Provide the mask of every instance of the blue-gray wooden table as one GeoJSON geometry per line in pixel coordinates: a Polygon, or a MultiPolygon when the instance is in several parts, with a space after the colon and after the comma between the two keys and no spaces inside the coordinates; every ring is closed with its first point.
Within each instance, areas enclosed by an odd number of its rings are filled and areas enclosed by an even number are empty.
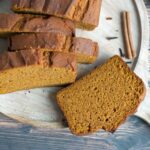
{"type": "MultiPolygon", "coordinates": [[[[134,116],[129,117],[127,121],[122,125],[120,127],[114,134],[102,131],[101,131],[92,135],[90,135],[83,137],[77,137],[71,134],[68,128],[58,130],[34,128],[31,126],[17,122],[8,118],[1,114],[0,115],[0,150],[49,150],[47,149],[54,150],[150,150],[150,125],[145,122],[142,120],[134,116]]],[[[148,11],[149,17],[150,20],[150,0],[145,0],[145,3],[148,11]]]]}

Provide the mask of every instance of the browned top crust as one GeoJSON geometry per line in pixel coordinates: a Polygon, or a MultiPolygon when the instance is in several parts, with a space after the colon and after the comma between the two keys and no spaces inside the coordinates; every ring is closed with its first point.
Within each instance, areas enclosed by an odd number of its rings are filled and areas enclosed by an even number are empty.
{"type": "Polygon", "coordinates": [[[83,38],[66,36],[58,33],[35,33],[37,34],[31,33],[33,34],[25,34],[15,35],[11,37],[10,38],[10,50],[14,50],[29,49],[38,49],[36,48],[44,49],[48,49],[48,51],[54,51],[69,52],[69,51],[74,53],[92,56],[97,56],[99,47],[97,43],[92,41],[93,40],[83,38]]]}
{"type": "Polygon", "coordinates": [[[101,7],[100,7],[102,3],[102,0],[89,0],[88,9],[84,15],[83,20],[82,18],[82,22],[87,24],[91,24],[91,21],[94,25],[98,26],[99,22],[99,16],[101,7]]]}
{"type": "Polygon", "coordinates": [[[69,51],[69,49],[71,45],[71,41],[72,37],[63,35],[63,34],[53,32],[51,33],[41,33],[33,34],[35,33],[29,34],[21,34],[15,35],[10,37],[10,50],[14,50],[31,49],[51,49],[48,51],[61,51],[66,52],[64,51],[69,51]]]}
{"type": "Polygon", "coordinates": [[[44,67],[64,67],[71,70],[76,71],[76,59],[74,55],[73,54],[65,53],[67,54],[60,53],[46,52],[42,52],[37,50],[33,50],[33,49],[31,50],[24,50],[13,52],[5,52],[1,54],[0,55],[0,71],[2,71],[8,69],[14,68],[27,66],[32,65],[41,65],[44,67]]]}
{"type": "Polygon", "coordinates": [[[0,22],[0,30],[1,32],[5,31],[10,32],[55,32],[64,34],[70,36],[74,35],[75,31],[75,26],[73,22],[69,20],[48,16],[50,17],[44,17],[33,15],[28,15],[10,14],[0,14],[0,20],[4,20],[0,22]]]}
{"type": "Polygon", "coordinates": [[[15,11],[31,12],[34,13],[39,14],[39,13],[57,16],[70,19],[76,22],[87,25],[98,26],[99,20],[100,11],[101,5],[102,0],[61,0],[20,0],[13,0],[12,9],[15,11]]]}
{"type": "Polygon", "coordinates": [[[40,57],[38,51],[34,50],[21,50],[23,51],[13,52],[4,52],[4,53],[0,55],[0,69],[1,71],[7,69],[18,67],[30,65],[40,64],[40,57]]]}
{"type": "Polygon", "coordinates": [[[51,66],[58,67],[65,67],[69,69],[71,69],[75,71],[77,68],[76,63],[77,62],[73,60],[75,60],[75,55],[71,54],[68,55],[67,53],[60,53],[54,52],[56,53],[52,53],[51,56],[50,61],[51,59],[51,66]]]}
{"type": "Polygon", "coordinates": [[[27,19],[29,18],[25,18],[26,20],[26,22],[22,28],[22,30],[28,31],[31,32],[53,32],[60,33],[70,36],[75,34],[75,27],[73,23],[74,22],[68,21],[70,20],[65,20],[60,18],[52,17],[40,18],[42,17],[35,17],[29,20],[27,19]]]}
{"type": "Polygon", "coordinates": [[[0,28],[1,30],[5,29],[12,30],[13,28],[16,24],[18,22],[21,20],[22,20],[22,16],[17,14],[0,14],[0,21],[1,19],[0,24],[0,28]]]}
{"type": "Polygon", "coordinates": [[[98,43],[91,41],[93,40],[77,37],[79,38],[73,38],[73,40],[72,45],[73,45],[71,49],[71,52],[80,53],[91,56],[97,56],[98,54],[99,46],[98,48],[98,43]]]}

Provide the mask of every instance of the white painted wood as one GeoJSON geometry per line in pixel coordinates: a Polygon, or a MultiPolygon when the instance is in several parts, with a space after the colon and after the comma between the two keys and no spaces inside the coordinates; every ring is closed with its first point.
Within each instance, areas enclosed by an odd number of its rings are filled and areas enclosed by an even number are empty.
{"type": "MultiPolygon", "coordinates": [[[[89,32],[81,30],[77,30],[77,36],[81,36],[83,37],[90,38],[98,42],[101,48],[100,53],[98,59],[94,64],[90,65],[79,65],[79,77],[85,74],[91,70],[96,66],[100,64],[110,57],[114,55],[119,53],[118,49],[120,48],[124,50],[123,40],[122,37],[121,22],[120,13],[125,10],[130,11],[132,16],[132,29],[133,33],[134,45],[137,50],[137,53],[139,53],[141,44],[141,36],[143,40],[146,39],[148,35],[143,32],[146,27],[147,23],[144,22],[147,21],[147,16],[138,14],[135,6],[132,0],[125,0],[127,1],[119,0],[103,0],[101,16],[100,22],[100,26],[93,31],[89,32]],[[109,37],[114,37],[114,36],[119,38],[110,41],[105,38],[109,37]],[[112,20],[106,20],[106,17],[112,17],[112,20]],[[139,32],[142,31],[143,33],[139,32]]],[[[60,128],[63,127],[63,116],[61,112],[57,106],[55,99],[56,92],[62,88],[55,87],[51,88],[43,88],[17,92],[9,94],[0,95],[0,112],[1,112],[10,117],[25,123],[40,127],[60,128]]],[[[136,0],[136,4],[141,5],[138,9],[138,12],[141,14],[146,11],[142,0],[136,0]]],[[[0,11],[4,11],[9,9],[7,7],[10,1],[8,0],[0,0],[0,6],[5,9],[0,11]]],[[[4,41],[0,41],[0,42],[3,47],[6,43],[4,41]]],[[[131,67],[136,66],[136,60],[131,67]]]]}

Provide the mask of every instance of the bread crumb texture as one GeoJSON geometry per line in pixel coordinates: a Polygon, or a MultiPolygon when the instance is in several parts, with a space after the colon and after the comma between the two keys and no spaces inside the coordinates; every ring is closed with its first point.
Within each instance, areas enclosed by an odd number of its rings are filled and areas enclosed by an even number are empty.
{"type": "Polygon", "coordinates": [[[92,72],[75,83],[65,89],[61,90],[57,95],[57,99],[58,103],[65,115],[69,126],[72,132],[77,135],[83,135],[94,132],[101,129],[112,132],[115,131],[118,126],[126,119],[128,115],[134,113],[142,99],[144,98],[145,94],[145,87],[143,81],[132,72],[119,56],[114,56],[104,64],[96,69],[92,72]]]}
{"type": "Polygon", "coordinates": [[[70,54],[61,53],[53,52],[44,52],[36,50],[20,50],[22,51],[12,52],[4,52],[4,53],[0,55],[0,94],[3,94],[12,92],[20,90],[24,90],[29,89],[41,87],[47,87],[72,83],[75,81],[76,77],[76,59],[74,55],[70,54]]]}

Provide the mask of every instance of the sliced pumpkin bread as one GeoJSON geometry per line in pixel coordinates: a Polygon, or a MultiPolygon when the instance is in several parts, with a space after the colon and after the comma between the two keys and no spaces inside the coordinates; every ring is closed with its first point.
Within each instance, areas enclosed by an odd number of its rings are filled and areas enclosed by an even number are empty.
{"type": "Polygon", "coordinates": [[[62,85],[74,82],[76,77],[76,60],[74,55],[73,54],[69,54],[53,52],[43,52],[36,50],[21,50],[23,51],[13,52],[5,52],[2,54],[0,54],[0,94],[8,93],[20,90],[30,89],[33,88],[51,86],[58,85],[62,85]]]}
{"type": "Polygon", "coordinates": [[[64,34],[52,32],[53,33],[40,33],[22,34],[14,35],[10,37],[10,45],[9,49],[11,50],[34,49],[39,49],[45,51],[54,51],[70,53],[74,53],[77,57],[77,62],[82,63],[93,63],[96,59],[98,54],[99,48],[97,43],[89,39],[81,38],[69,36],[64,35],[64,34]]]}
{"type": "Polygon", "coordinates": [[[69,20],[50,16],[49,17],[45,17],[36,15],[18,14],[0,14],[0,36],[6,36],[13,33],[30,33],[37,32],[35,33],[44,32],[54,32],[64,34],[62,35],[74,36],[75,32],[75,26],[73,22],[69,20]]]}
{"type": "Polygon", "coordinates": [[[91,30],[98,26],[100,13],[101,5],[102,0],[12,0],[12,10],[16,12],[23,13],[41,14],[44,15],[50,15],[69,19],[75,22],[77,26],[88,30],[91,30]]]}
{"type": "Polygon", "coordinates": [[[112,132],[116,130],[121,123],[123,123],[128,116],[135,112],[138,106],[143,99],[145,95],[145,87],[143,82],[136,74],[132,72],[122,59],[118,56],[115,56],[110,59],[104,64],[70,86],[58,92],[57,97],[57,101],[67,120],[70,128],[73,133],[77,135],[83,135],[97,131],[101,129],[112,132]]]}

